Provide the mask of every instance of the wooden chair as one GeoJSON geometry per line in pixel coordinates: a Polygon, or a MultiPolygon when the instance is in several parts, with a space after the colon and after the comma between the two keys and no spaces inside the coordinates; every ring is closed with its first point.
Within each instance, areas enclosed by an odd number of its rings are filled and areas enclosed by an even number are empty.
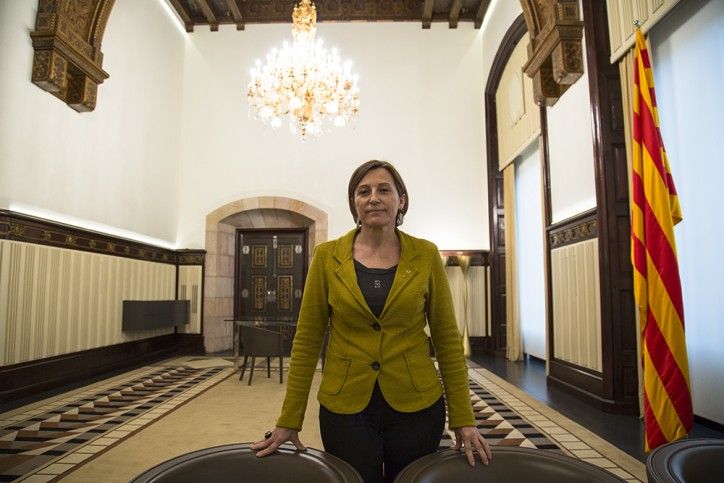
{"type": "Polygon", "coordinates": [[[283,336],[281,332],[277,330],[259,327],[247,326],[241,326],[239,332],[240,355],[244,357],[243,362],[240,368],[240,375],[239,380],[243,379],[249,358],[251,356],[251,363],[249,373],[248,386],[252,383],[255,365],[255,358],[258,356],[267,358],[267,374],[269,379],[271,376],[271,357],[279,357],[279,363],[280,383],[283,383],[283,336]]]}

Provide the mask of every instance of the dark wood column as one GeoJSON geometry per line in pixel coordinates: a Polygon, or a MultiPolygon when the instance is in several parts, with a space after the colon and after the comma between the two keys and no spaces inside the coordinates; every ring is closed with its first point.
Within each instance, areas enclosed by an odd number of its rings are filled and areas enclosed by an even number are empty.
{"type": "Polygon", "coordinates": [[[609,62],[610,53],[606,3],[595,0],[582,0],[592,122],[597,207],[595,217],[595,224],[598,234],[599,253],[602,356],[602,373],[596,373],[552,360],[549,381],[557,383],[594,401],[604,410],[622,413],[638,413],[637,335],[632,290],[632,276],[630,260],[630,220],[626,153],[620,81],[618,66],[609,62]]]}

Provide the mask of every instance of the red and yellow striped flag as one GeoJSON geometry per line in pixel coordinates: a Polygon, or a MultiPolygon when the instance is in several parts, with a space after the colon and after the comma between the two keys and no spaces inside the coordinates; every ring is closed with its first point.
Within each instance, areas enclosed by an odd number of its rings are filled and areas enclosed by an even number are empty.
{"type": "Polygon", "coordinates": [[[641,316],[644,393],[644,415],[647,452],[667,442],[682,438],[692,429],[693,417],[685,336],[682,296],[673,227],[682,219],[681,211],[660,132],[653,82],[653,74],[644,38],[640,30],[636,29],[633,105],[632,239],[632,258],[634,277],[634,296],[641,316]]]}

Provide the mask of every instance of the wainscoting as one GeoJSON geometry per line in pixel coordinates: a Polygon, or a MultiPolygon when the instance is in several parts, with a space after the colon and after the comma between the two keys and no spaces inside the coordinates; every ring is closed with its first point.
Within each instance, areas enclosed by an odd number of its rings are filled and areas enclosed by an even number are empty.
{"type": "Polygon", "coordinates": [[[0,209],[0,376],[0,403],[76,380],[135,365],[180,352],[201,353],[203,349],[202,294],[204,250],[169,250],[0,209]],[[123,300],[169,300],[190,299],[190,319],[188,324],[145,330],[122,331],[123,300]]]}

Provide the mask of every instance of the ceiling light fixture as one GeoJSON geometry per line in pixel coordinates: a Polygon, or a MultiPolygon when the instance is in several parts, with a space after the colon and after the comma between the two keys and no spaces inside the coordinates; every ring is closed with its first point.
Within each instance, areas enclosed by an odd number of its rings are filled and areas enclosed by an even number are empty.
{"type": "Polygon", "coordinates": [[[251,78],[247,92],[251,116],[275,128],[281,127],[283,118],[288,118],[290,129],[304,140],[310,135],[320,135],[326,126],[342,127],[352,122],[359,109],[359,103],[357,82],[358,76],[351,73],[351,61],[342,63],[336,48],[329,51],[324,47],[322,39],[316,39],[316,8],[312,0],[300,0],[293,12],[292,44],[285,42],[281,49],[274,49],[268,54],[264,66],[259,59],[251,70],[251,78]]]}

